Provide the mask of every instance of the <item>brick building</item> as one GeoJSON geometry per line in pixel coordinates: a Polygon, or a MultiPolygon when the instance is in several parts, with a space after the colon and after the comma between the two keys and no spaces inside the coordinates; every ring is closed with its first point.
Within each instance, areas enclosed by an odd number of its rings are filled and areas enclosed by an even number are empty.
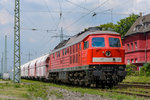
{"type": "Polygon", "coordinates": [[[125,60],[126,64],[133,64],[137,65],[137,70],[140,70],[140,66],[141,68],[145,63],[150,62],[150,14],[144,16],[140,15],[140,16],[131,27],[126,34],[123,40],[123,45],[125,49],[125,60]]]}

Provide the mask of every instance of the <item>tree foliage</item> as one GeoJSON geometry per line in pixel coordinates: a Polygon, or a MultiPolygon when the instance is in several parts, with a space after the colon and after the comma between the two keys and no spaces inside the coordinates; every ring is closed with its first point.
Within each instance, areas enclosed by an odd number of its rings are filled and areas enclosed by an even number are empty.
{"type": "Polygon", "coordinates": [[[111,23],[103,24],[97,27],[103,28],[101,29],[105,31],[108,30],[112,30],[110,31],[114,30],[116,32],[120,33],[122,37],[125,35],[132,25],[136,20],[139,16],[134,14],[131,14],[130,16],[120,20],[121,21],[116,22],[118,23],[116,24],[111,23]]]}
{"type": "Polygon", "coordinates": [[[131,65],[126,65],[127,76],[128,75],[135,75],[137,70],[137,66],[136,65],[130,64],[131,65]]]}
{"type": "Polygon", "coordinates": [[[148,76],[150,76],[150,63],[148,63],[144,65],[141,69],[141,74],[148,76]]]}
{"type": "Polygon", "coordinates": [[[103,31],[112,30],[113,32],[115,28],[115,24],[111,23],[106,23],[108,24],[103,24],[99,26],[103,31]]]}

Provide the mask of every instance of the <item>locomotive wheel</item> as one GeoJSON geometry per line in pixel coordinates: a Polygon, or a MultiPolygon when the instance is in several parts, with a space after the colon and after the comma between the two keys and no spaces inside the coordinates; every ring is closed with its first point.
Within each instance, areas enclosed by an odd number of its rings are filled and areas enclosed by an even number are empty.
{"type": "Polygon", "coordinates": [[[84,82],[81,80],[79,82],[80,87],[81,86],[82,86],[84,82]]]}
{"type": "Polygon", "coordinates": [[[113,89],[111,88],[115,85],[111,84],[108,84],[108,88],[111,89],[113,89]]]}
{"type": "Polygon", "coordinates": [[[85,86],[89,86],[89,82],[87,80],[85,83],[85,86]]]}

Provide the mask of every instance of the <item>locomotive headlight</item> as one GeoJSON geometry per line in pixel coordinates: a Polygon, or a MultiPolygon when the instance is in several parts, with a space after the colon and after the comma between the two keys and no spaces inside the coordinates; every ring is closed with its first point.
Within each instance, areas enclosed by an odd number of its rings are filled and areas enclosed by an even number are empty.
{"type": "Polygon", "coordinates": [[[93,68],[96,68],[96,66],[93,66],[93,68]]]}
{"type": "Polygon", "coordinates": [[[111,52],[110,51],[106,51],[105,55],[107,56],[111,56],[111,52]]]}

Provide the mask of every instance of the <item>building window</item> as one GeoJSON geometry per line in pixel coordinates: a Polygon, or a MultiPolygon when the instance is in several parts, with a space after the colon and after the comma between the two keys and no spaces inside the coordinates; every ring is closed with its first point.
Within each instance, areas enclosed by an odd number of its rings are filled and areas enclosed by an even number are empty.
{"type": "Polygon", "coordinates": [[[137,57],[135,60],[136,63],[138,63],[137,57]]]}
{"type": "Polygon", "coordinates": [[[139,31],[142,25],[136,25],[136,27],[135,31],[139,31]]]}
{"type": "Polygon", "coordinates": [[[135,49],[137,49],[137,42],[135,42],[135,49]]]}
{"type": "Polygon", "coordinates": [[[144,24],[144,28],[146,29],[148,25],[146,24],[144,24]]]}
{"type": "Polygon", "coordinates": [[[131,48],[133,51],[133,43],[131,43],[131,48]]]}
{"type": "Polygon", "coordinates": [[[147,28],[150,24],[150,22],[146,22],[145,24],[144,22],[144,28],[147,29],[147,28]]]}
{"type": "Polygon", "coordinates": [[[136,28],[134,28],[133,31],[136,31],[136,28]]]}
{"type": "Polygon", "coordinates": [[[134,63],[134,61],[135,60],[131,59],[131,62],[134,63]]]}
{"type": "Polygon", "coordinates": [[[130,64],[130,60],[128,58],[127,62],[128,66],[130,64]]]}
{"type": "Polygon", "coordinates": [[[127,44],[128,48],[129,51],[130,49],[130,48],[129,44],[127,44]]]}

